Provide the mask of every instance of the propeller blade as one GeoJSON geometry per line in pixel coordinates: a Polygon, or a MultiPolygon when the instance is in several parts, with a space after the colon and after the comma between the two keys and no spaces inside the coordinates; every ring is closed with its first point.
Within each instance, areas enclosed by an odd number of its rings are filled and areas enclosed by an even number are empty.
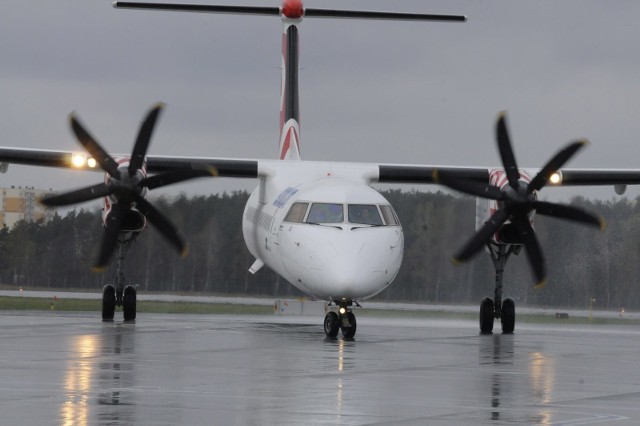
{"type": "Polygon", "coordinates": [[[112,193],[112,189],[104,183],[100,183],[95,185],[60,194],[47,197],[40,200],[41,203],[47,206],[64,206],[89,201],[109,195],[112,193]]]}
{"type": "Polygon", "coordinates": [[[151,138],[156,122],[165,104],[161,103],[158,103],[151,109],[141,125],[134,147],[131,157],[128,170],[129,176],[133,177],[138,170],[142,167],[151,138]]]}
{"type": "Polygon", "coordinates": [[[546,271],[545,262],[540,245],[528,218],[525,214],[524,216],[515,217],[513,221],[518,231],[519,236],[525,247],[527,257],[535,275],[537,281],[534,287],[541,288],[544,286],[546,279],[546,271]]]}
{"type": "Polygon", "coordinates": [[[120,179],[117,163],[88,132],[80,123],[76,117],[75,113],[72,113],[69,117],[72,129],[78,140],[83,146],[92,156],[105,172],[107,172],[112,178],[120,179]]]}
{"type": "Polygon", "coordinates": [[[141,181],[139,185],[142,187],[146,187],[150,190],[160,187],[196,178],[217,176],[218,174],[216,168],[203,167],[201,168],[197,168],[176,170],[154,175],[146,178],[141,181]]]}
{"type": "Polygon", "coordinates": [[[535,190],[539,190],[544,187],[551,176],[559,169],[580,149],[588,143],[585,139],[581,141],[577,141],[570,144],[559,152],[543,167],[529,184],[528,187],[528,192],[535,190]]]}
{"type": "Polygon", "coordinates": [[[106,267],[115,247],[121,230],[121,226],[124,220],[126,214],[127,208],[118,203],[112,205],[111,210],[107,218],[105,229],[98,259],[92,270],[99,272],[103,271],[106,267]]]}
{"type": "Polygon", "coordinates": [[[485,224],[463,247],[454,257],[454,263],[459,263],[467,260],[476,253],[489,242],[491,238],[501,227],[511,214],[507,208],[501,208],[494,213],[485,224]]]}
{"type": "Polygon", "coordinates": [[[560,218],[578,222],[597,227],[602,231],[606,226],[606,225],[603,219],[589,212],[577,207],[566,205],[539,201],[532,203],[538,214],[560,218]]]}
{"type": "Polygon", "coordinates": [[[136,207],[141,213],[145,215],[148,219],[168,241],[176,247],[182,257],[186,256],[188,252],[187,245],[181,231],[176,227],[163,215],[141,196],[137,195],[135,197],[136,207]]]}
{"type": "Polygon", "coordinates": [[[489,185],[473,181],[466,179],[456,178],[436,169],[435,168],[432,175],[434,182],[445,186],[460,192],[484,198],[496,200],[504,200],[504,195],[500,189],[494,186],[489,185]]]}
{"type": "Polygon", "coordinates": [[[506,113],[504,112],[500,114],[496,127],[496,131],[499,153],[502,161],[503,167],[507,175],[510,186],[515,190],[518,190],[520,176],[506,125],[506,113]]]}

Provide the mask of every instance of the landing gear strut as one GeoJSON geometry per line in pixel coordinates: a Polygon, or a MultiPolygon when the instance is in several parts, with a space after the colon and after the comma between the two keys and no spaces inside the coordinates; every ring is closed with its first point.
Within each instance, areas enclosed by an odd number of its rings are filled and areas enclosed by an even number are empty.
{"type": "Polygon", "coordinates": [[[103,321],[113,321],[116,306],[123,306],[124,321],[132,321],[136,319],[136,304],[137,292],[134,286],[129,285],[125,286],[125,281],[123,269],[123,262],[126,255],[131,244],[138,237],[138,232],[122,232],[119,236],[117,241],[118,253],[116,279],[116,285],[106,284],[103,289],[102,310],[102,317],[103,321]]]}
{"type": "Polygon", "coordinates": [[[483,334],[492,334],[494,319],[501,319],[502,331],[505,335],[513,333],[515,326],[515,303],[513,299],[509,298],[502,300],[503,286],[503,274],[506,263],[511,254],[518,254],[522,246],[518,245],[514,245],[496,244],[491,242],[487,244],[490,253],[491,259],[495,269],[495,284],[494,299],[487,297],[482,300],[480,308],[480,332],[483,334]]]}
{"type": "Polygon", "coordinates": [[[330,311],[326,314],[324,322],[324,330],[327,337],[333,338],[337,337],[338,331],[341,330],[344,337],[347,338],[352,338],[355,336],[357,325],[356,318],[350,307],[355,303],[358,306],[357,302],[349,301],[345,301],[335,302],[338,307],[338,313],[330,311]]]}

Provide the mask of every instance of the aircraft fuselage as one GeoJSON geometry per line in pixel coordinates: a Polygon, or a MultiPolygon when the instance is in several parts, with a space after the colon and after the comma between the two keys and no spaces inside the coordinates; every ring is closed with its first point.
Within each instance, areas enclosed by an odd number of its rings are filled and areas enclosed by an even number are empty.
{"type": "Polygon", "coordinates": [[[337,164],[303,161],[287,162],[287,167],[278,167],[283,163],[275,161],[261,169],[260,186],[253,191],[245,208],[243,219],[243,234],[248,248],[253,255],[299,289],[315,298],[332,301],[361,300],[374,296],[386,288],[397,275],[402,260],[404,239],[401,226],[388,201],[368,184],[375,170],[361,165],[337,164]],[[304,169],[306,173],[298,173],[293,169],[304,169]]]}

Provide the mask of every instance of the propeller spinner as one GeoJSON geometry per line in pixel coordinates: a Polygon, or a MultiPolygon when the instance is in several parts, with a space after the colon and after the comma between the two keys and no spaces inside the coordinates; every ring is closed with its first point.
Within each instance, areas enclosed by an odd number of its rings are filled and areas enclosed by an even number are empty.
{"type": "Polygon", "coordinates": [[[582,223],[604,229],[604,223],[602,219],[582,209],[572,206],[541,201],[537,201],[536,193],[546,185],[552,175],[559,169],[581,148],[587,144],[586,140],[572,142],[554,156],[547,163],[529,183],[522,181],[510,140],[506,124],[506,114],[502,113],[499,117],[496,127],[497,144],[501,159],[508,181],[502,188],[459,178],[445,171],[434,170],[434,178],[436,182],[458,191],[479,197],[498,201],[499,207],[479,231],[455,254],[453,259],[455,263],[466,261],[483,248],[508,220],[515,226],[519,240],[525,247],[528,259],[537,280],[536,286],[542,286],[546,279],[546,270],[544,257],[540,245],[530,221],[530,213],[534,211],[538,214],[560,218],[582,223]]]}
{"type": "Polygon", "coordinates": [[[62,206],[80,203],[108,196],[112,201],[111,210],[105,219],[105,230],[98,258],[94,266],[94,270],[104,270],[116,246],[120,233],[125,231],[123,228],[128,215],[134,211],[143,215],[161,234],[171,244],[184,256],[187,252],[187,245],[180,230],[144,198],[145,189],[149,190],[198,177],[216,176],[215,169],[197,166],[187,169],[171,171],[147,177],[142,172],[146,154],[157,120],[165,104],[158,103],[148,113],[142,123],[130,158],[128,167],[120,166],[85,128],[74,114],[70,115],[71,128],[80,143],[107,174],[106,182],[45,198],[41,202],[48,206],[62,206]]]}

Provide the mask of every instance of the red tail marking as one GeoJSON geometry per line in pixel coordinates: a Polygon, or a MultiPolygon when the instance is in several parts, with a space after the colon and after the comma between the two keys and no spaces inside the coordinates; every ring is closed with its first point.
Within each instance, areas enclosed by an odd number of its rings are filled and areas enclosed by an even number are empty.
{"type": "Polygon", "coordinates": [[[291,148],[291,142],[293,138],[295,145],[299,153],[298,137],[296,129],[292,126],[287,129],[287,132],[285,138],[280,155],[281,160],[285,159],[288,153],[291,148]]]}

